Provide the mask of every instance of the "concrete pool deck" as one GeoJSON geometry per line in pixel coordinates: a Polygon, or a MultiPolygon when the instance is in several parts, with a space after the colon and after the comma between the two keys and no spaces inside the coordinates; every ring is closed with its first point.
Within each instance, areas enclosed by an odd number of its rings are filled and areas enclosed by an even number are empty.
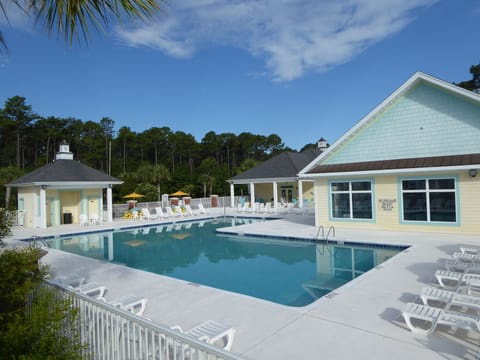
{"type": "MultiPolygon", "coordinates": [[[[231,351],[251,359],[313,359],[321,357],[327,359],[477,359],[480,348],[480,333],[442,328],[428,336],[412,334],[407,328],[400,313],[408,301],[417,301],[422,286],[435,284],[433,275],[436,269],[442,269],[441,259],[446,259],[463,244],[480,245],[480,236],[381,231],[371,231],[336,228],[336,240],[411,246],[406,250],[333,292],[330,296],[324,297],[305,307],[291,307],[154,274],[51,249],[43,259],[55,274],[75,273],[84,275],[86,279],[107,285],[107,300],[112,300],[122,295],[134,293],[149,298],[144,316],[168,326],[177,324],[187,328],[209,319],[231,325],[237,330],[231,351]]],[[[288,237],[312,238],[316,232],[313,216],[290,214],[274,220],[237,226],[228,230],[239,233],[288,237]]],[[[44,229],[13,228],[13,235],[5,240],[10,244],[15,244],[17,239],[26,239],[35,236],[52,236],[103,229],[117,229],[127,226],[153,224],[153,221],[134,222],[130,220],[117,220],[113,223],[85,228],[78,225],[66,225],[44,229]]],[[[221,216],[226,213],[223,209],[211,209],[211,216],[221,216]]],[[[245,216],[228,208],[226,215],[245,216]]]]}

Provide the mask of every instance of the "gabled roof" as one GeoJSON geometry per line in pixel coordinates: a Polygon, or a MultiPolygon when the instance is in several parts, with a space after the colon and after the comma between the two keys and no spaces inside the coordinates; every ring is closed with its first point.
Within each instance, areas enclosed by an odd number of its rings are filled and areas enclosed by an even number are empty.
{"type": "Polygon", "coordinates": [[[294,152],[284,152],[244,172],[229,179],[229,181],[238,182],[244,182],[257,180],[288,179],[294,179],[302,168],[314,159],[320,153],[320,149],[309,149],[300,153],[294,152]]]}
{"type": "MultiPolygon", "coordinates": [[[[480,99],[479,95],[424,73],[417,72],[394,92],[350,129],[331,146],[299,172],[299,176],[308,176],[319,172],[314,169],[319,166],[326,170],[326,165],[357,164],[362,162],[362,158],[352,161],[331,160],[339,154],[339,150],[352,149],[350,144],[357,139],[360,134],[370,131],[372,138],[381,142],[383,139],[372,131],[372,125],[378,125],[375,121],[385,116],[398,102],[401,98],[403,99],[420,86],[425,85],[433,89],[438,89],[445,94],[452,95],[446,100],[455,98],[464,100],[476,108],[475,114],[479,111],[480,99]]],[[[429,134],[427,128],[421,141],[413,137],[409,138],[405,145],[417,150],[416,158],[426,158],[439,156],[460,155],[465,154],[471,148],[465,149],[469,146],[462,144],[464,149],[453,147],[457,152],[452,152],[452,145],[455,145],[455,136],[448,146],[444,146],[444,153],[429,154],[427,153],[421,154],[422,150],[419,145],[426,145],[423,141],[429,134]]],[[[375,149],[364,148],[368,162],[377,162],[395,160],[401,160],[402,156],[378,158],[379,157],[375,149]]],[[[478,153],[477,146],[472,146],[472,153],[478,153]]],[[[422,124],[418,124],[416,130],[423,130],[422,124]]],[[[469,124],[472,129],[479,128],[475,125],[469,124]]],[[[402,112],[408,119],[409,113],[402,112]]],[[[436,124],[433,124],[439,129],[443,129],[436,124]]],[[[457,129],[451,129],[450,134],[457,129]]],[[[386,149],[391,143],[386,143],[386,149]]],[[[396,111],[404,111],[404,109],[399,109],[396,111]]]]}
{"type": "Polygon", "coordinates": [[[111,184],[121,184],[123,181],[87,166],[77,161],[61,159],[52,162],[29,173],[5,185],[8,187],[17,187],[61,184],[65,185],[70,183],[90,185],[111,184]]]}

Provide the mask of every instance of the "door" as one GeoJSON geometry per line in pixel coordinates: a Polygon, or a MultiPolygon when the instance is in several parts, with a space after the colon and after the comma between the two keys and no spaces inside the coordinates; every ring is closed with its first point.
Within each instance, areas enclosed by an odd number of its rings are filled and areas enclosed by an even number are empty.
{"type": "Polygon", "coordinates": [[[55,213],[54,198],[52,197],[48,197],[46,200],[46,220],[47,226],[50,226],[55,225],[55,213]]]}
{"type": "Polygon", "coordinates": [[[100,214],[99,203],[99,199],[97,198],[89,198],[88,205],[88,216],[91,220],[92,216],[93,215],[95,214],[99,217],[97,218],[101,218],[102,214],[100,214]]]}

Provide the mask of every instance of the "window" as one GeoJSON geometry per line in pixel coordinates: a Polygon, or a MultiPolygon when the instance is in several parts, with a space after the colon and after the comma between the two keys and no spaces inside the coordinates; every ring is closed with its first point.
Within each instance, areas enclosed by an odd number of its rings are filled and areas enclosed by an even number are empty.
{"type": "Polygon", "coordinates": [[[332,182],[330,185],[332,209],[332,218],[355,219],[372,219],[372,185],[371,181],[351,181],[347,182],[332,182]]]}
{"type": "Polygon", "coordinates": [[[402,180],[403,220],[408,221],[435,222],[456,222],[456,195],[455,180],[452,178],[442,178],[438,179],[422,179],[402,180]]]}
{"type": "Polygon", "coordinates": [[[335,245],[333,253],[333,269],[336,278],[351,280],[371,269],[375,266],[375,255],[373,250],[357,248],[347,248],[336,246],[335,245]]]}

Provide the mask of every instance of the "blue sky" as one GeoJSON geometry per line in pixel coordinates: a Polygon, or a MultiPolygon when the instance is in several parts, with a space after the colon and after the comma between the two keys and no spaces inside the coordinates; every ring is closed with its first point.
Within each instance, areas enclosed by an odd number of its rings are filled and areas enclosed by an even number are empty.
{"type": "Polygon", "coordinates": [[[193,134],[199,142],[208,131],[240,133],[247,132],[264,135],[278,134],[287,146],[298,149],[323,137],[332,143],[418,70],[451,82],[470,80],[469,66],[479,63],[480,1],[476,0],[290,0],[169,0],[160,18],[151,24],[130,24],[125,27],[111,26],[103,36],[95,34],[88,45],[69,47],[55,35],[50,37],[17,12],[10,8],[9,26],[0,17],[0,26],[9,48],[8,55],[0,58],[0,108],[12,95],[24,96],[35,112],[43,116],[71,117],[96,121],[107,116],[114,120],[116,129],[126,125],[137,132],[153,127],[169,126],[172,130],[193,134]]]}

